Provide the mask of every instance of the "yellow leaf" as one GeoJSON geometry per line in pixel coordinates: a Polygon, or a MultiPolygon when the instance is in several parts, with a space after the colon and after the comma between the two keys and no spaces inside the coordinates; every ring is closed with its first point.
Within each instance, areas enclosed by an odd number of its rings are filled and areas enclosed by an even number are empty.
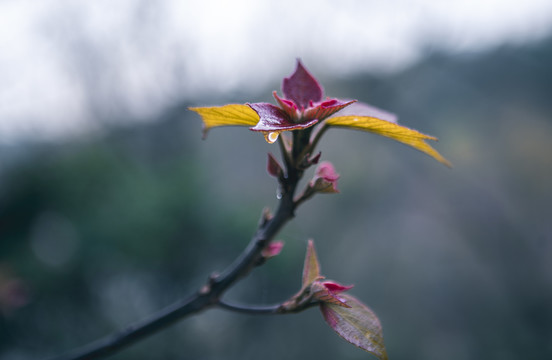
{"type": "Polygon", "coordinates": [[[247,105],[237,104],[230,104],[228,105],[213,107],[191,107],[188,109],[196,112],[201,116],[204,125],[203,130],[203,136],[205,137],[208,130],[214,127],[225,126],[254,126],[259,122],[259,117],[256,112],[247,105]]]}
{"type": "Polygon", "coordinates": [[[390,138],[412,147],[427,154],[450,168],[452,164],[447,160],[424,140],[438,140],[435,137],[424,134],[412,129],[391,122],[368,116],[338,116],[326,119],[326,124],[333,126],[342,127],[371,132],[390,138]]]}

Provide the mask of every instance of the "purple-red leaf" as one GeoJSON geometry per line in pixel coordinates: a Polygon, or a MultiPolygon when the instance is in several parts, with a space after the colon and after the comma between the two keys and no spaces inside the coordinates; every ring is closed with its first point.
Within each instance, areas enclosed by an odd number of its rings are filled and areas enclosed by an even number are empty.
{"type": "Polygon", "coordinates": [[[280,106],[280,108],[286,112],[288,114],[289,118],[297,122],[298,116],[298,109],[296,105],[293,101],[280,98],[274,90],[273,95],[273,96],[280,106]]]}
{"type": "Polygon", "coordinates": [[[247,104],[257,113],[260,118],[256,126],[250,128],[250,130],[255,131],[263,132],[268,142],[272,143],[276,140],[279,133],[283,131],[302,129],[312,126],[319,121],[315,119],[302,123],[295,123],[289,117],[286,112],[278,107],[269,103],[252,103],[254,104],[247,104]]]}
{"type": "Polygon", "coordinates": [[[348,106],[354,103],[357,100],[348,101],[344,101],[336,99],[329,99],[322,102],[315,107],[311,107],[306,109],[304,114],[304,118],[311,119],[317,119],[321,121],[348,106]]]}
{"type": "Polygon", "coordinates": [[[326,288],[329,291],[335,294],[336,294],[349,290],[354,287],[352,286],[354,285],[343,285],[339,283],[332,281],[323,281],[322,283],[326,288]]]}
{"type": "Polygon", "coordinates": [[[350,307],[345,307],[339,304],[327,303],[321,303],[320,308],[325,320],[331,328],[335,331],[344,339],[354,345],[374,355],[381,360],[387,360],[388,358],[384,344],[382,328],[379,320],[373,311],[353,296],[346,294],[342,294],[338,297],[350,307]]]}
{"type": "Polygon", "coordinates": [[[295,72],[289,77],[283,79],[282,90],[285,98],[294,102],[298,107],[307,108],[311,102],[319,102],[322,98],[323,91],[321,86],[315,78],[307,71],[298,59],[295,72]]]}
{"type": "Polygon", "coordinates": [[[314,158],[309,159],[309,162],[312,164],[318,164],[319,161],[321,156],[321,152],[318,153],[318,154],[313,157],[314,158]]]}
{"type": "Polygon", "coordinates": [[[338,294],[331,291],[326,287],[324,283],[319,281],[315,281],[311,286],[310,290],[312,294],[312,299],[321,303],[329,303],[348,308],[350,307],[338,294]]]}
{"type": "Polygon", "coordinates": [[[270,175],[279,178],[283,171],[281,166],[271,153],[268,153],[267,170],[267,171],[270,175]]]}

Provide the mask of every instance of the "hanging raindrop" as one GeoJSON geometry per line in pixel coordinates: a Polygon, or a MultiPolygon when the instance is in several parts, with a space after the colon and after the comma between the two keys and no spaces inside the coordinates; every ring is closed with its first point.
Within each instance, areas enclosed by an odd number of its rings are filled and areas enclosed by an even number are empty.
{"type": "Polygon", "coordinates": [[[280,132],[270,132],[265,134],[265,138],[267,142],[272,144],[273,143],[278,139],[279,133],[280,132]]]}

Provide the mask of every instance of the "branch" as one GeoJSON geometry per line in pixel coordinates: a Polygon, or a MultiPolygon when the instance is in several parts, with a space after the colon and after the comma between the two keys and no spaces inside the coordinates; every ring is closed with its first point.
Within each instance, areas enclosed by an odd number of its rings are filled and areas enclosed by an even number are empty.
{"type": "Polygon", "coordinates": [[[220,296],[237,281],[245,276],[258,264],[263,261],[262,251],[286,223],[292,218],[297,204],[292,200],[300,177],[297,169],[288,166],[288,177],[285,181],[284,191],[275,214],[271,219],[265,212],[257,230],[247,247],[237,259],[220,275],[212,276],[206,284],[194,295],[186,300],[177,302],[160,311],[150,318],[129,327],[121,332],[104,338],[51,360],[83,360],[95,359],[111,355],[124,348],[168,326],[185,317],[199,312],[220,303],[220,296]]]}
{"type": "Polygon", "coordinates": [[[250,306],[240,305],[228,303],[222,300],[219,300],[218,304],[221,308],[232,311],[237,312],[249,314],[260,314],[264,315],[269,314],[279,314],[280,304],[264,306],[250,306]]]}
{"type": "Polygon", "coordinates": [[[95,359],[110,355],[129,345],[170,325],[182,318],[188,315],[201,311],[211,304],[207,296],[199,294],[186,300],[178,302],[160,311],[150,318],[129,327],[119,333],[104,338],[61,356],[53,359],[60,360],[95,359]]]}
{"type": "Polygon", "coordinates": [[[320,302],[311,302],[305,305],[291,309],[287,309],[284,304],[280,304],[264,306],[250,306],[234,304],[229,303],[222,300],[219,300],[218,304],[221,308],[232,311],[237,312],[256,315],[258,314],[263,315],[296,313],[304,310],[311,307],[318,306],[320,302]]]}

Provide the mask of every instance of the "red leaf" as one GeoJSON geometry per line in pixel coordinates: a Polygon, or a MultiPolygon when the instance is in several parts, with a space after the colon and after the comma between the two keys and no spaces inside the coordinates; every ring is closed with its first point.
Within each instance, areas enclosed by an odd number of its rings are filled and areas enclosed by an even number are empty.
{"type": "Polygon", "coordinates": [[[330,116],[348,106],[354,103],[357,100],[348,101],[344,101],[336,99],[330,99],[321,103],[316,106],[306,109],[304,114],[304,118],[309,119],[315,119],[322,120],[330,116]]]}
{"type": "Polygon", "coordinates": [[[250,128],[250,130],[262,132],[266,134],[271,133],[279,133],[283,131],[301,129],[307,128],[316,124],[319,121],[315,119],[302,123],[295,123],[289,117],[285,111],[274,105],[267,103],[252,103],[254,104],[247,104],[258,114],[260,118],[256,126],[250,128]]]}
{"type": "Polygon", "coordinates": [[[349,290],[355,286],[351,285],[343,285],[336,282],[330,281],[323,281],[322,283],[327,289],[328,290],[334,294],[336,294],[349,290]]]}
{"type": "Polygon", "coordinates": [[[283,171],[281,166],[271,153],[268,153],[267,170],[270,175],[275,177],[277,178],[281,175],[283,171]]]}
{"type": "Polygon", "coordinates": [[[282,88],[284,95],[288,100],[292,100],[298,107],[307,108],[311,102],[319,102],[322,98],[323,91],[321,86],[315,78],[307,71],[298,59],[295,72],[289,77],[283,80],[282,88]]]}
{"type": "Polygon", "coordinates": [[[337,285],[338,289],[342,289],[335,292],[330,289],[334,286],[327,287],[325,282],[315,281],[311,286],[312,299],[315,300],[326,303],[330,303],[347,308],[351,307],[337,294],[353,287],[346,287],[336,283],[331,283],[337,285]]]}
{"type": "Polygon", "coordinates": [[[298,109],[296,105],[293,101],[280,98],[274,90],[273,95],[273,96],[280,106],[281,109],[283,110],[288,114],[289,118],[297,122],[298,116],[298,109]]]}

